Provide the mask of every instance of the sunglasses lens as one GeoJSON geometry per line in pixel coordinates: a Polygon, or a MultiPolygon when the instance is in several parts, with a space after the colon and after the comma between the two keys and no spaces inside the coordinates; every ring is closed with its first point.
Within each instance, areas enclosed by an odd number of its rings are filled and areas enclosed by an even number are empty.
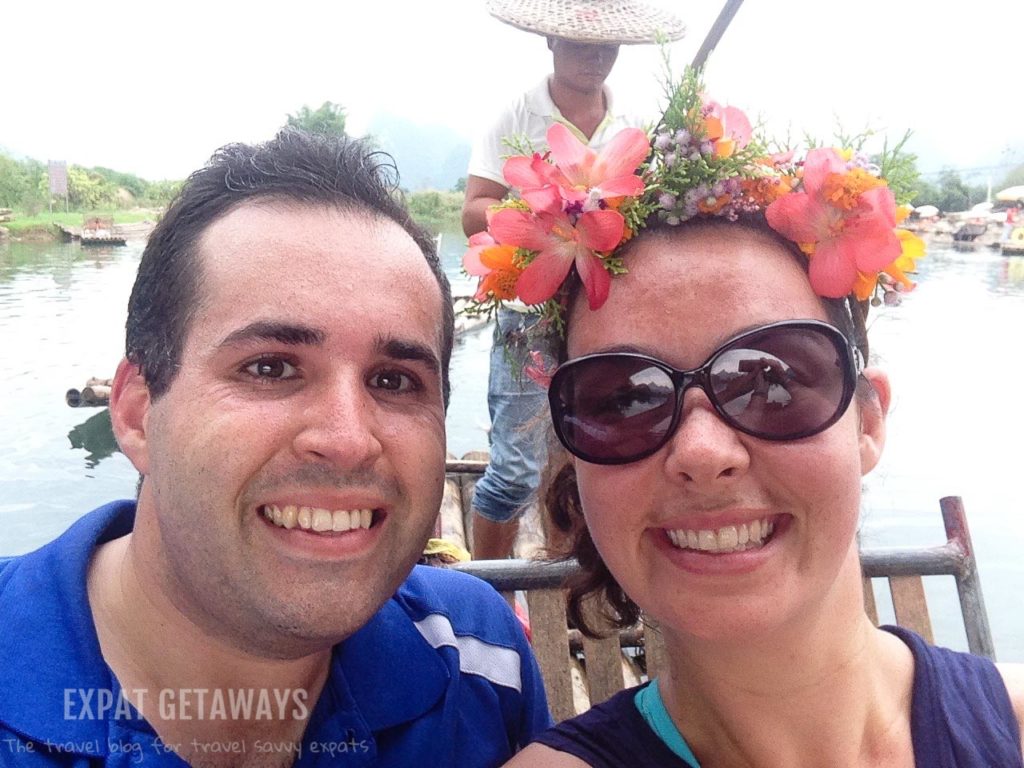
{"type": "Polygon", "coordinates": [[[674,417],[676,398],[674,385],[668,373],[646,360],[625,356],[607,356],[578,362],[565,367],[554,377],[550,396],[553,414],[560,439],[571,452],[587,461],[595,463],[618,463],[635,460],[656,450],[668,435],[674,417]]]}
{"type": "Polygon", "coordinates": [[[817,433],[831,425],[845,410],[852,392],[851,371],[842,337],[815,327],[775,327],[746,336],[719,352],[711,362],[710,375],[712,397],[723,416],[741,430],[760,437],[779,440],[792,439],[817,433]]]}

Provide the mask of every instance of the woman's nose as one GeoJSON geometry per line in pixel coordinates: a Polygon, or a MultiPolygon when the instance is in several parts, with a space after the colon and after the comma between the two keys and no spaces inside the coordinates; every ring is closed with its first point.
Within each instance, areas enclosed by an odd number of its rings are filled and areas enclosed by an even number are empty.
{"type": "Polygon", "coordinates": [[[750,457],[746,447],[738,432],[722,420],[703,391],[698,387],[692,387],[684,393],[678,427],[667,444],[666,468],[684,480],[700,483],[714,483],[737,478],[743,475],[749,467],[750,457]]]}

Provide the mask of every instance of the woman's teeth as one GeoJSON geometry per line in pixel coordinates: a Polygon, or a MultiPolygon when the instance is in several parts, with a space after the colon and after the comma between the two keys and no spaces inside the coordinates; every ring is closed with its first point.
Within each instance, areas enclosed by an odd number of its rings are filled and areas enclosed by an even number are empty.
{"type": "Polygon", "coordinates": [[[336,532],[344,532],[360,528],[369,529],[373,521],[373,511],[369,509],[341,510],[331,510],[306,506],[288,505],[281,507],[274,505],[262,505],[261,512],[268,520],[276,525],[287,529],[298,528],[319,533],[336,532]]]}
{"type": "Polygon", "coordinates": [[[725,526],[714,530],[706,529],[697,530],[679,529],[668,530],[667,533],[671,541],[677,548],[716,553],[726,553],[737,552],[760,547],[770,538],[774,530],[774,524],[766,519],[762,519],[743,524],[725,526]]]}

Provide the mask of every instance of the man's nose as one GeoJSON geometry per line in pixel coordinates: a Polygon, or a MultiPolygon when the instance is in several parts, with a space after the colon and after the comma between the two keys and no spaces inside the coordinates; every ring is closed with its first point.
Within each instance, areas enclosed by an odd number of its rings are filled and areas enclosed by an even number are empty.
{"type": "Polygon", "coordinates": [[[381,454],[379,411],[375,400],[360,377],[353,375],[334,377],[309,393],[310,397],[301,415],[301,422],[295,440],[295,449],[301,458],[326,461],[343,468],[357,468],[371,466],[381,454]]]}

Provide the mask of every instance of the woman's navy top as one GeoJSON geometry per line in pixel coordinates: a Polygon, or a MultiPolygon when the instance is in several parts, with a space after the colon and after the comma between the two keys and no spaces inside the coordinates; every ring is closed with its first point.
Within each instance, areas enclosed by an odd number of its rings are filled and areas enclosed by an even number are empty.
{"type": "MultiPolygon", "coordinates": [[[[929,645],[917,634],[899,627],[882,627],[905,642],[913,653],[915,664],[912,698],[911,727],[915,764],[921,768],[1024,768],[1019,725],[1003,680],[993,663],[984,658],[929,645]]],[[[692,768],[671,751],[652,729],[634,704],[637,687],[623,691],[579,716],[559,724],[537,737],[536,742],[578,757],[596,768],[692,768]]]]}

